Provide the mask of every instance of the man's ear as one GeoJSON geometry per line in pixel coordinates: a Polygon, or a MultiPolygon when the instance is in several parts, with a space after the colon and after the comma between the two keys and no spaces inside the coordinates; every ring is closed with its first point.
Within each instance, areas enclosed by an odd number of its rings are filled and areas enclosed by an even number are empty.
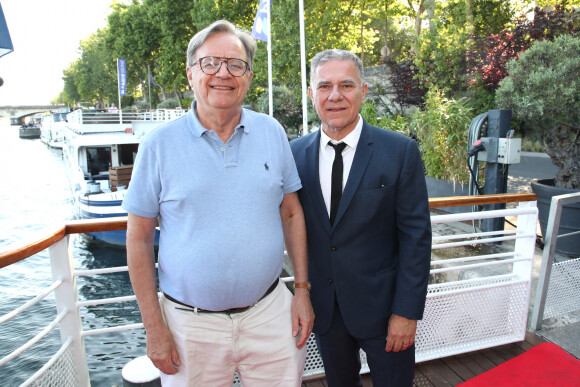
{"type": "Polygon", "coordinates": [[[191,88],[193,89],[192,82],[192,78],[193,74],[192,72],[192,68],[188,66],[187,68],[186,66],[186,71],[188,82],[191,88]]]}
{"type": "Polygon", "coordinates": [[[315,103],[312,89],[309,85],[308,89],[308,93],[309,97],[310,98],[313,105],[315,108],[315,103]]]}
{"type": "Polygon", "coordinates": [[[368,84],[365,83],[362,87],[362,103],[364,103],[364,101],[368,92],[368,84]]]}

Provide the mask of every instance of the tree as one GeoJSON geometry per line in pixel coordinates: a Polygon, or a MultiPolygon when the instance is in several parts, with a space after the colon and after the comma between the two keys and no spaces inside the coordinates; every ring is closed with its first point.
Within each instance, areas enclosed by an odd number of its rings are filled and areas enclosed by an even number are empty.
{"type": "Polygon", "coordinates": [[[181,106],[181,91],[189,88],[186,73],[186,50],[190,39],[196,31],[194,15],[186,10],[191,9],[191,1],[183,0],[144,0],[142,5],[147,11],[147,15],[151,23],[157,25],[161,32],[159,42],[159,51],[155,61],[154,71],[156,75],[155,79],[162,85],[173,92],[181,106]]]}
{"type": "Polygon", "coordinates": [[[151,23],[146,7],[135,2],[129,5],[114,3],[112,7],[113,11],[108,17],[108,28],[106,38],[106,43],[113,56],[127,59],[127,74],[128,88],[134,96],[137,92],[139,86],[146,88],[148,80],[148,69],[152,68],[155,72],[155,60],[160,50],[161,30],[155,23],[151,23]]]}
{"type": "Polygon", "coordinates": [[[105,30],[99,30],[80,43],[81,56],[71,70],[72,75],[80,97],[84,101],[89,102],[99,107],[104,107],[107,101],[114,101],[117,97],[117,77],[116,60],[107,49],[104,37],[106,33],[105,30]]]}

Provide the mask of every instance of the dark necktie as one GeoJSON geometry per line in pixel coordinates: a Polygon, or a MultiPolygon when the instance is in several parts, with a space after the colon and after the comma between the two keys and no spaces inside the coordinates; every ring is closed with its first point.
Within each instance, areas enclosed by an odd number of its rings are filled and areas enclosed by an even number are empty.
{"type": "Polygon", "coordinates": [[[347,144],[342,142],[337,144],[332,144],[330,141],[328,144],[334,148],[335,152],[335,156],[334,161],[332,166],[331,181],[331,194],[330,217],[330,222],[333,226],[342,194],[343,164],[342,153],[347,144]]]}

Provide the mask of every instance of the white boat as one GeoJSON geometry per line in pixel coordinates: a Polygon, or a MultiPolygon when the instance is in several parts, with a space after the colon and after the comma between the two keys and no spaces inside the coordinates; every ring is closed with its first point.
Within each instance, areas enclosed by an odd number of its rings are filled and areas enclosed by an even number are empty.
{"type": "Polygon", "coordinates": [[[60,109],[60,110],[51,112],[43,116],[42,115],[40,126],[40,138],[42,142],[54,148],[63,148],[64,132],[66,125],[66,117],[70,110],[68,109],[60,109]]]}
{"type": "MultiPolygon", "coordinates": [[[[185,115],[185,110],[158,110],[151,112],[118,112],[112,113],[82,110],[78,109],[68,114],[65,128],[63,153],[70,185],[73,192],[76,214],[79,219],[96,219],[128,215],[121,207],[125,192],[129,184],[133,165],[141,138],[151,130],[164,122],[185,115]]],[[[125,246],[126,238],[126,230],[117,230],[92,233],[95,239],[115,246],[125,246]]]]}

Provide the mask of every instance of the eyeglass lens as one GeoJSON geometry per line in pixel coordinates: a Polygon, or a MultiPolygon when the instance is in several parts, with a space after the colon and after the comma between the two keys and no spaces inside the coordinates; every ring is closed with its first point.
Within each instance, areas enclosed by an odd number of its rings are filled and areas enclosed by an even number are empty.
{"type": "Polygon", "coordinates": [[[208,57],[200,58],[200,66],[203,72],[209,75],[216,74],[220,70],[222,62],[225,62],[229,73],[233,76],[240,76],[244,75],[247,69],[247,63],[241,59],[233,58],[223,58],[210,56],[208,57]]]}

